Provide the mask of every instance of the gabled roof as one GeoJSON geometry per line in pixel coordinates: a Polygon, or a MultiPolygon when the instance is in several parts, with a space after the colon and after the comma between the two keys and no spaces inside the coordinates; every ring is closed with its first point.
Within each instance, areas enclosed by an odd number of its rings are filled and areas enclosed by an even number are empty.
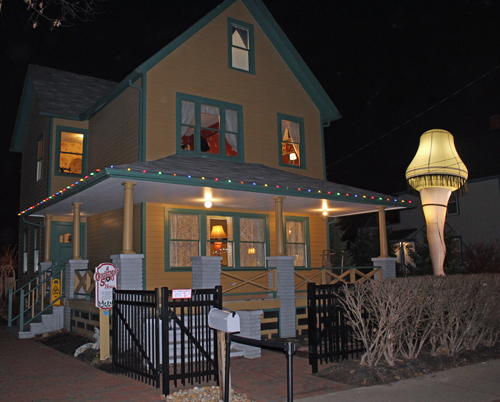
{"type": "MultiPolygon", "coordinates": [[[[271,14],[261,0],[240,0],[246,7],[289,67],[292,72],[311,98],[320,111],[321,115],[322,123],[326,124],[330,122],[341,118],[340,113],[326,92],[301,57],[271,14]]],[[[173,41],[137,68],[136,72],[146,72],[156,65],[160,61],[172,52],[193,35],[218,16],[230,6],[239,0],[225,0],[225,1],[173,41]]]]}
{"type": "Polygon", "coordinates": [[[22,152],[22,142],[34,97],[42,115],[67,118],[80,120],[82,115],[118,85],[114,82],[78,74],[35,65],[30,65],[28,69],[11,145],[11,151],[22,152]]]}

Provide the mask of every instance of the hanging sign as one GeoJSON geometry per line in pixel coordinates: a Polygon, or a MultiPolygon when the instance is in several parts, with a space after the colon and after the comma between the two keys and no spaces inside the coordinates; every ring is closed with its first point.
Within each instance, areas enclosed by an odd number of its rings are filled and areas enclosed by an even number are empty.
{"type": "Polygon", "coordinates": [[[172,292],[172,299],[191,298],[192,298],[192,289],[173,289],[172,292]]]}
{"type": "Polygon", "coordinates": [[[94,276],[96,293],[95,302],[96,307],[100,309],[107,310],[111,309],[113,306],[113,288],[117,288],[117,275],[120,270],[110,263],[103,263],[96,267],[94,276]]]}

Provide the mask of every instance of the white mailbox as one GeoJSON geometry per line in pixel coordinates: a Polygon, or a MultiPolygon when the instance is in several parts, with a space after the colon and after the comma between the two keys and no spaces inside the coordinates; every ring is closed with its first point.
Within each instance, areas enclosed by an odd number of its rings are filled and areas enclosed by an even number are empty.
{"type": "Polygon", "coordinates": [[[236,312],[226,311],[215,308],[210,310],[208,317],[208,324],[211,328],[222,331],[228,333],[233,333],[240,332],[240,318],[236,312]]]}

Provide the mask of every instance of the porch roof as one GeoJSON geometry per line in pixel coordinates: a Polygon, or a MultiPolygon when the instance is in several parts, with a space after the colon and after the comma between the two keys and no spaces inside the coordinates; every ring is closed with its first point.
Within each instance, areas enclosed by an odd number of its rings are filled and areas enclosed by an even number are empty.
{"type": "Polygon", "coordinates": [[[78,181],[20,214],[24,215],[39,216],[46,214],[63,215],[72,215],[72,203],[77,202],[82,203],[82,215],[91,215],[122,207],[123,203],[123,181],[132,181],[137,183],[134,189],[134,203],[160,203],[204,208],[203,204],[208,194],[215,208],[242,209],[261,211],[274,211],[274,201],[272,197],[283,196],[285,213],[321,213],[326,209],[329,216],[343,216],[377,211],[377,206],[385,206],[387,210],[407,208],[417,206],[410,201],[384,194],[369,191],[284,171],[259,164],[222,160],[206,157],[173,155],[154,161],[118,165],[93,173],[85,179],[78,181]]]}

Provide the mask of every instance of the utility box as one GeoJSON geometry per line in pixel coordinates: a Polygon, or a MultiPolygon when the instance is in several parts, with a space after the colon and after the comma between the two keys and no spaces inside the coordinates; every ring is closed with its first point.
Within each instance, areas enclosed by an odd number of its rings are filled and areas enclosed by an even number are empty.
{"type": "Polygon", "coordinates": [[[210,328],[222,331],[228,333],[235,333],[240,332],[240,318],[236,312],[227,311],[214,308],[210,310],[208,317],[208,324],[210,328]]]}

